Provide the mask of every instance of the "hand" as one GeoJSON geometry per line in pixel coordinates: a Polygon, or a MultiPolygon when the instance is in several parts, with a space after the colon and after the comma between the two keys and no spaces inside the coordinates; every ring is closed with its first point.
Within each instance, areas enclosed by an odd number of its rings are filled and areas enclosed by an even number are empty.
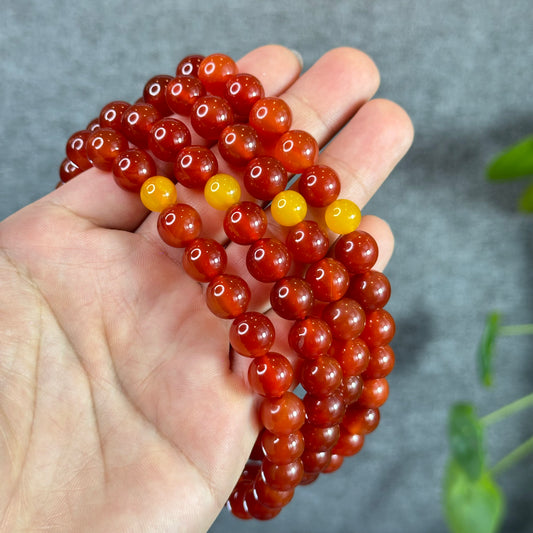
{"type": "MultiPolygon", "coordinates": [[[[228,322],[215,317],[206,309],[201,286],[183,273],[180,261],[182,250],[167,247],[156,234],[156,214],[147,215],[137,196],[120,189],[108,173],[92,168],[0,224],[0,475],[1,531],[99,531],[206,531],[224,504],[245,463],[258,431],[253,397],[242,378],[248,361],[237,355],[231,369],[228,353],[228,322]]],[[[311,132],[322,146],[331,139],[320,160],[336,169],[342,179],[342,194],[363,207],[408,149],[412,140],[412,124],[404,111],[391,101],[370,99],[378,88],[379,75],[373,62],[361,52],[346,48],[329,51],[299,79],[300,63],[290,51],[278,46],[265,46],[250,53],[238,62],[240,71],[256,75],[263,84],[267,95],[282,95],[293,111],[293,128],[311,132]]],[[[380,247],[379,270],[385,266],[392,252],[393,237],[386,223],[375,217],[365,216],[360,227],[374,235],[380,247]]],[[[222,239],[220,216],[196,194],[189,191],[186,200],[195,206],[202,216],[205,232],[222,239]]],[[[230,268],[243,276],[242,247],[229,246],[230,268]]],[[[267,311],[265,295],[255,282],[255,306],[267,311]]]]}

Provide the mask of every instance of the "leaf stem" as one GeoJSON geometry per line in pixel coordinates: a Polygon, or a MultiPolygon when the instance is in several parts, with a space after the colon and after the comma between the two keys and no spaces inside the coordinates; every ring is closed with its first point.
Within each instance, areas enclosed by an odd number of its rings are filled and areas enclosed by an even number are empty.
{"type": "Polygon", "coordinates": [[[481,418],[481,422],[484,426],[488,426],[494,423],[498,422],[519,411],[528,407],[533,406],[533,392],[513,402],[508,404],[501,408],[481,418]]]}
{"type": "Polygon", "coordinates": [[[517,325],[500,326],[498,332],[501,335],[509,336],[520,335],[533,335],[533,324],[521,324],[517,325]]]}
{"type": "Polygon", "coordinates": [[[513,466],[529,454],[533,452],[533,436],[532,436],[504,457],[491,469],[494,476],[498,476],[506,470],[513,466]]]}

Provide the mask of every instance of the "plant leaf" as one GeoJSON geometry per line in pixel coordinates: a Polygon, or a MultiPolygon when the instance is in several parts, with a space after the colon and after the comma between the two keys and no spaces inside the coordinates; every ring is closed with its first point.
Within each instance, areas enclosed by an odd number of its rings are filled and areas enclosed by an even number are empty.
{"type": "Polygon", "coordinates": [[[473,404],[460,403],[453,406],[450,413],[449,422],[449,436],[451,456],[464,471],[468,478],[474,481],[480,477],[485,463],[485,456],[483,440],[483,427],[477,416],[473,404]]]}
{"type": "Polygon", "coordinates": [[[478,364],[480,379],[483,385],[488,386],[492,385],[493,380],[492,363],[494,357],[495,351],[496,340],[499,334],[501,321],[501,313],[494,311],[487,315],[483,332],[481,338],[478,350],[478,364]]]}
{"type": "Polygon", "coordinates": [[[456,461],[451,460],[447,466],[444,489],[444,504],[445,516],[450,529],[454,533],[495,533],[499,528],[503,517],[505,504],[503,495],[500,489],[493,479],[489,471],[485,469],[479,479],[472,481],[456,461]]]}
{"type": "Polygon", "coordinates": [[[504,181],[531,175],[533,175],[533,135],[526,138],[502,152],[492,160],[487,169],[487,176],[490,180],[499,181],[504,181]]]}
{"type": "Polygon", "coordinates": [[[533,213],[533,184],[532,184],[524,190],[519,200],[519,209],[524,212],[533,213]]]}

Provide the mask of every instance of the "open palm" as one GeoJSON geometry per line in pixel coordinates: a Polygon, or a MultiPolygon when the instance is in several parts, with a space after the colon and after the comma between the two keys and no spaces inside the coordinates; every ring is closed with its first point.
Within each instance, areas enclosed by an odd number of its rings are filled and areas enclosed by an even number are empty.
{"type": "MultiPolygon", "coordinates": [[[[253,398],[242,377],[247,362],[238,356],[231,365],[227,339],[229,323],[212,315],[205,306],[202,286],[185,275],[180,264],[181,251],[167,246],[158,238],[154,214],[148,215],[136,196],[117,187],[109,174],[92,169],[0,223],[0,457],[0,530],[13,532],[45,528],[49,531],[206,531],[225,502],[247,458],[258,431],[253,398]]],[[[367,56],[350,48],[330,51],[299,79],[300,66],[294,54],[281,46],[267,46],[251,52],[238,63],[241,71],[257,75],[269,95],[281,94],[293,109],[293,127],[311,132],[322,146],[331,139],[320,160],[338,170],[345,196],[363,206],[405,153],[412,140],[412,125],[402,109],[387,100],[370,100],[379,85],[378,71],[367,56]]],[[[205,234],[223,241],[219,213],[215,213],[195,192],[187,191],[180,199],[194,205],[202,216],[205,234]]],[[[371,216],[363,218],[362,227],[376,237],[381,248],[378,268],[384,267],[392,251],[393,238],[385,222],[371,216]]],[[[246,277],[241,246],[229,245],[230,270],[246,277]]],[[[268,313],[264,286],[251,280],[255,308],[268,313]]],[[[277,348],[286,351],[281,334],[277,348]]]]}

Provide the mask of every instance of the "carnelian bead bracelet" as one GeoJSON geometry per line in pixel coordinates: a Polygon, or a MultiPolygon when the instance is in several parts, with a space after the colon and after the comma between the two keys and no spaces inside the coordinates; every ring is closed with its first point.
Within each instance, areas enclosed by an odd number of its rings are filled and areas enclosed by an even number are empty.
{"type": "Polygon", "coordinates": [[[226,506],[237,518],[267,520],[273,518],[291,501],[296,487],[314,482],[320,474],[328,474],[340,469],[345,459],[360,452],[366,436],[375,430],[380,420],[380,409],[389,396],[387,377],[394,367],[394,353],[389,344],[396,332],[393,318],[384,308],[390,298],[390,283],[384,274],[373,269],[379,252],[372,235],[357,229],[362,215],[353,201],[340,197],[341,183],[334,169],[318,163],[319,147],[313,136],[304,131],[291,129],[292,111],[283,99],[266,95],[258,78],[238,71],[235,61],[223,54],[186,56],[177,66],[175,76],[156,75],[147,82],[137,103],[114,101],[105,105],[95,120],[69,138],[59,172],[61,182],[67,182],[92,166],[111,173],[118,186],[140,196],[141,203],[158,214],[157,231],[167,245],[183,249],[182,268],[193,280],[204,284],[207,309],[222,319],[230,320],[229,341],[233,353],[249,358],[248,380],[250,388],[260,399],[257,415],[262,429],[226,506]],[[273,352],[276,330],[267,314],[250,308],[251,290],[244,278],[229,271],[225,245],[231,243],[246,247],[246,268],[252,277],[269,287],[271,310],[288,323],[288,353],[273,352]],[[219,212],[228,243],[219,243],[204,232],[201,217],[193,207],[180,201],[183,188],[203,191],[207,204],[219,212]],[[267,205],[275,222],[287,230],[283,241],[268,232],[267,205]],[[219,172],[219,162],[211,147],[216,141],[221,159],[241,177],[219,172]],[[323,212],[323,220],[307,220],[308,206],[323,212]],[[192,133],[205,139],[205,144],[191,144],[192,133]],[[287,188],[290,175],[299,175],[294,185],[287,188]],[[332,243],[328,233],[339,235],[332,243]],[[249,197],[241,202],[243,189],[249,197]]]}

